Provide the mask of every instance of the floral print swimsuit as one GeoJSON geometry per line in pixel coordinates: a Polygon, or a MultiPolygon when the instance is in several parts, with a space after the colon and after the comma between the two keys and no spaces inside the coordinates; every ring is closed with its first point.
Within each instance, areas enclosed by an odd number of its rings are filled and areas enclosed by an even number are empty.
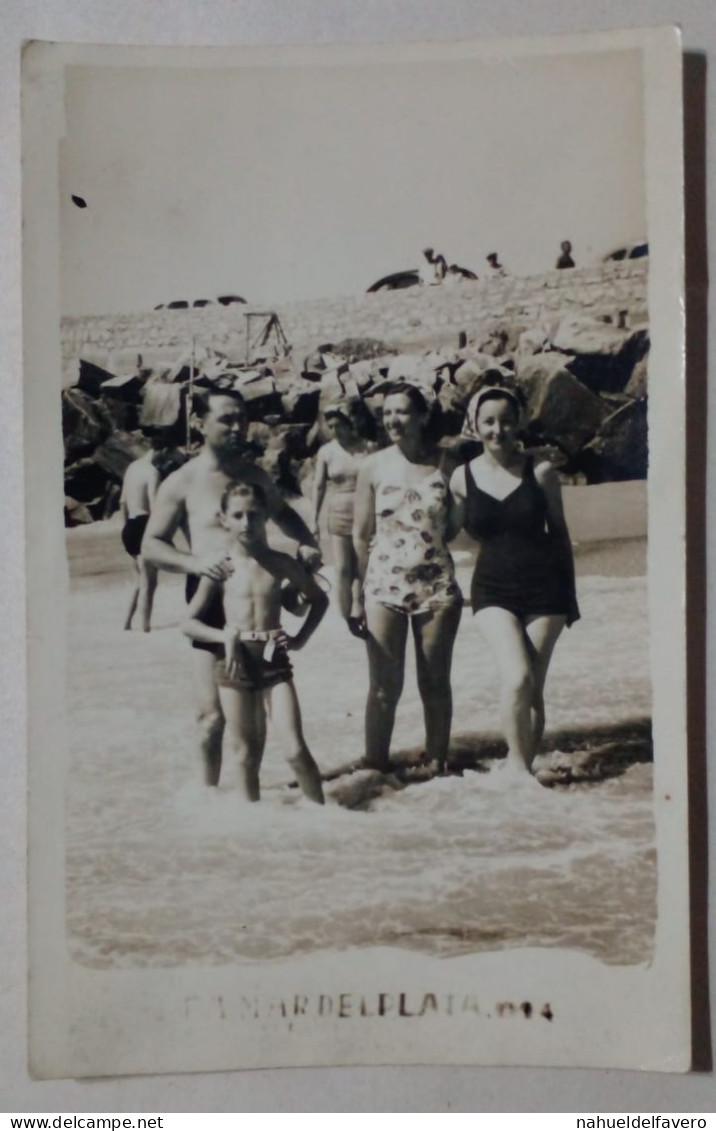
{"type": "Polygon", "coordinates": [[[426,613],[437,607],[461,603],[462,596],[455,579],[454,563],[445,543],[447,516],[448,488],[445,476],[438,468],[420,483],[407,485],[397,481],[398,475],[379,484],[375,490],[376,529],[369,556],[364,589],[366,600],[371,600],[407,615],[426,613]]]}

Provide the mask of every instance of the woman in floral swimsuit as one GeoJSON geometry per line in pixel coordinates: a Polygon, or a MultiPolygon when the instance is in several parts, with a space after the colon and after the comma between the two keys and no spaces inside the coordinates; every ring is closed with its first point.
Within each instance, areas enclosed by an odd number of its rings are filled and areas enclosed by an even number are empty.
{"type": "Polygon", "coordinates": [[[424,395],[414,386],[400,384],[385,393],[382,421],[392,446],[365,458],[359,473],[355,501],[354,543],[363,587],[361,614],[366,624],[370,682],[366,713],[366,765],[385,770],[389,763],[389,750],[397,705],[402,692],[408,627],[412,630],[416,653],[418,687],[424,710],[427,752],[442,771],[446,762],[452,715],[450,672],[453,646],[462,610],[462,596],[455,580],[453,561],[445,543],[450,536],[451,500],[447,477],[440,468],[440,452],[430,435],[432,415],[424,395]]]}

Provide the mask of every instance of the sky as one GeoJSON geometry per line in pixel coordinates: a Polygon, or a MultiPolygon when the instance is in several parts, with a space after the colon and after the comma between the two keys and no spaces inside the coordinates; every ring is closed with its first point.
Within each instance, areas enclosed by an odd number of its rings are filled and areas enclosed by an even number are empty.
{"type": "Polygon", "coordinates": [[[534,274],[553,267],[563,239],[570,238],[577,265],[590,263],[618,245],[645,236],[644,133],[641,55],[623,51],[506,60],[402,61],[317,66],[167,67],[69,66],[65,86],[65,135],[60,144],[61,303],[63,314],[133,312],[174,300],[238,294],[256,305],[361,293],[383,274],[419,266],[421,249],[427,245],[482,275],[487,253],[495,250],[513,274],[534,274]],[[83,210],[72,203],[72,193],[88,202],[83,210]]]}

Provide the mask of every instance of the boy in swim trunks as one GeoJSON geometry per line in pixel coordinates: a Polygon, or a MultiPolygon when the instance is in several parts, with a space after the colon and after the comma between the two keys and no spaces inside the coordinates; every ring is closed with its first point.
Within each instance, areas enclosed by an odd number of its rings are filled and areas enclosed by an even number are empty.
{"type": "Polygon", "coordinates": [[[292,667],[287,653],[301,649],[320,623],[329,601],[305,566],[284,553],[273,550],[266,541],[267,503],[265,495],[259,484],[230,481],[221,498],[221,522],[230,537],[226,561],[227,575],[222,582],[202,575],[188,609],[184,632],[194,641],[223,646],[224,658],[217,662],[216,680],[225,721],[222,756],[235,755],[239,760],[241,791],[245,801],[260,800],[259,772],[265,744],[267,713],[278,734],[304,795],[321,805],[324,801],[320,773],[303,737],[300,709],[292,677],[292,667]],[[296,636],[290,637],[280,626],[282,584],[285,580],[295,587],[308,602],[308,613],[296,636]],[[221,599],[227,625],[223,628],[212,625],[211,609],[221,599]]]}

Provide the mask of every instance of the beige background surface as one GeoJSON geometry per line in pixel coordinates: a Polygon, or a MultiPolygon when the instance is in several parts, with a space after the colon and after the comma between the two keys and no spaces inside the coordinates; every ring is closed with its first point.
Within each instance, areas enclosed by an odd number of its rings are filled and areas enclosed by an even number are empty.
{"type": "Polygon", "coordinates": [[[112,1111],[173,1110],[258,1111],[623,1110],[700,1111],[714,1108],[713,1078],[676,1079],[636,1074],[533,1070],[420,1069],[291,1071],[109,1081],[35,1084],[28,1080],[25,1065],[24,825],[23,682],[24,625],[21,613],[22,573],[20,474],[19,184],[17,127],[19,43],[26,38],[140,43],[303,42],[315,40],[398,40],[539,34],[682,22],[686,49],[714,51],[715,37],[712,3],[623,3],[619,5],[574,2],[569,5],[480,4],[457,2],[450,4],[311,4],[171,3],[125,4],[121,13],[108,4],[67,3],[54,6],[5,3],[1,98],[3,137],[13,138],[1,169],[3,255],[0,259],[4,287],[2,357],[5,376],[0,393],[4,420],[18,422],[17,429],[6,428],[2,458],[2,528],[13,533],[6,548],[6,591],[2,602],[7,624],[1,685],[6,788],[3,792],[3,903],[13,909],[3,943],[2,1094],[6,1111],[112,1111]]]}

